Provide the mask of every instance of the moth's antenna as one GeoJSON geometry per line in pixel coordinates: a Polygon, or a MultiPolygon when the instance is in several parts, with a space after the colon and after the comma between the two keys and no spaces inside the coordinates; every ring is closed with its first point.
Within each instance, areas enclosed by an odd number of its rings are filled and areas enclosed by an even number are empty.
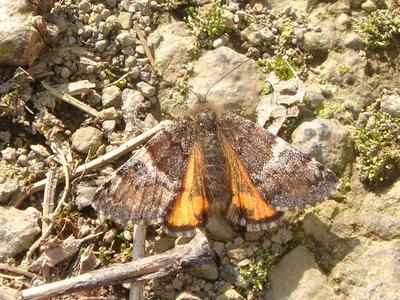
{"type": "Polygon", "coordinates": [[[247,59],[241,62],[225,74],[210,86],[206,93],[204,99],[204,103],[206,100],[208,95],[213,87],[216,85],[233,72],[237,69],[242,65],[245,63],[246,63],[252,59],[250,58],[247,59]]]}

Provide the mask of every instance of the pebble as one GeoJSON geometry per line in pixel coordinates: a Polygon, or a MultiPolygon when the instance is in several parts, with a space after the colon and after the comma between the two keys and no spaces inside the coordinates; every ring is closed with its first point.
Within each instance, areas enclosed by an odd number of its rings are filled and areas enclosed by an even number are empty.
{"type": "Polygon", "coordinates": [[[375,11],[377,10],[377,6],[376,5],[373,1],[369,0],[365,1],[361,6],[361,8],[365,11],[370,13],[375,11]]]}
{"type": "Polygon", "coordinates": [[[104,88],[102,92],[102,103],[104,108],[112,107],[117,107],[120,105],[122,93],[120,89],[116,86],[110,86],[105,88],[104,88]]]}
{"type": "Polygon", "coordinates": [[[104,122],[103,120],[102,127],[105,133],[109,134],[113,132],[114,132],[116,124],[116,121],[114,120],[105,120],[104,122]]]}
{"type": "Polygon", "coordinates": [[[127,31],[124,31],[117,35],[116,39],[122,48],[133,46],[136,44],[136,39],[135,34],[132,33],[127,31]]]}
{"type": "Polygon", "coordinates": [[[35,144],[37,145],[31,145],[30,148],[33,152],[43,157],[47,157],[51,155],[47,149],[43,146],[39,144],[35,144]]]}
{"type": "Polygon", "coordinates": [[[392,94],[394,95],[388,95],[383,97],[381,101],[381,111],[385,112],[393,116],[394,117],[400,117],[400,95],[392,94]]]}
{"type": "Polygon", "coordinates": [[[151,97],[155,95],[156,93],[155,87],[154,87],[150,85],[145,82],[139,82],[138,84],[137,82],[137,87],[140,92],[141,92],[143,96],[147,97],[151,97]]]}
{"type": "Polygon", "coordinates": [[[90,153],[94,154],[97,150],[101,144],[102,140],[103,133],[98,129],[89,125],[88,127],[80,128],[73,134],[71,139],[72,141],[72,145],[73,149],[80,153],[85,154],[90,153]]]}
{"type": "Polygon", "coordinates": [[[16,153],[17,155],[16,149],[15,149],[11,147],[8,147],[3,150],[0,151],[1,154],[4,159],[8,161],[15,161],[16,159],[16,153]]]}
{"type": "Polygon", "coordinates": [[[132,23],[131,14],[127,12],[122,12],[118,15],[118,19],[121,25],[122,29],[128,29],[132,28],[132,23]]]}

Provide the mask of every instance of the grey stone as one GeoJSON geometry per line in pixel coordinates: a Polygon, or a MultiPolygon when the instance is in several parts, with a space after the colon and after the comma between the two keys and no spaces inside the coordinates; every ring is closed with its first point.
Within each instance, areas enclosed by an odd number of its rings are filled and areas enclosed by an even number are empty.
{"type": "Polygon", "coordinates": [[[348,34],[344,40],[344,42],[343,42],[345,46],[346,47],[350,49],[356,50],[360,50],[364,49],[365,44],[363,40],[359,35],[355,34],[348,34]]]}
{"type": "Polygon", "coordinates": [[[85,154],[90,153],[94,154],[100,146],[102,142],[103,133],[98,129],[94,127],[88,126],[89,127],[80,128],[73,134],[71,139],[72,141],[72,145],[73,149],[80,153],[85,154]]]}
{"type": "Polygon", "coordinates": [[[231,226],[222,216],[217,216],[219,217],[209,217],[209,219],[206,225],[206,228],[209,233],[213,239],[220,241],[228,241],[232,240],[235,236],[235,232],[231,226]]]}
{"type": "Polygon", "coordinates": [[[370,13],[373,12],[377,10],[377,6],[376,5],[373,1],[369,0],[368,0],[363,3],[362,2],[361,8],[365,11],[370,13]]]}
{"type": "Polygon", "coordinates": [[[137,116],[140,109],[145,106],[145,100],[142,94],[138,91],[131,89],[127,88],[123,90],[122,95],[122,104],[121,108],[123,117],[125,122],[127,123],[129,122],[133,122],[134,120],[137,116]]]}
{"type": "MultiPolygon", "coordinates": [[[[214,50],[209,51],[202,55],[194,66],[194,76],[187,82],[194,92],[201,97],[205,97],[208,90],[213,86],[208,94],[206,99],[208,106],[217,111],[223,111],[233,109],[240,109],[244,115],[251,115],[255,113],[258,104],[262,84],[258,76],[256,63],[251,60],[241,65],[238,70],[235,70],[216,84],[215,83],[248,58],[227,47],[221,47],[214,50]],[[240,74],[246,74],[246,76],[240,76],[240,74]]],[[[198,104],[198,98],[190,92],[188,96],[187,107],[194,110],[198,104]]]]}
{"type": "Polygon", "coordinates": [[[217,280],[218,278],[218,269],[215,263],[213,262],[212,262],[206,266],[204,266],[200,269],[192,269],[189,273],[193,276],[204,279],[209,280],[217,280]]]}
{"type": "Polygon", "coordinates": [[[145,82],[140,82],[136,84],[139,91],[143,94],[143,96],[147,97],[151,97],[155,95],[156,94],[156,90],[155,87],[152,86],[145,82]]]}
{"type": "Polygon", "coordinates": [[[156,30],[149,35],[148,41],[149,45],[155,48],[154,53],[155,59],[161,70],[163,70],[163,78],[168,81],[175,82],[179,75],[179,71],[183,68],[184,64],[190,60],[190,56],[187,50],[192,46],[194,39],[184,22],[174,22],[160,24],[156,30]]]}
{"type": "Polygon", "coordinates": [[[14,167],[14,165],[8,163],[4,160],[0,160],[0,203],[7,201],[11,196],[17,192],[22,188],[23,184],[19,179],[18,172],[18,168],[14,167]]]}
{"type": "Polygon", "coordinates": [[[118,16],[118,19],[121,25],[122,29],[128,29],[128,30],[132,28],[132,24],[131,13],[125,12],[120,12],[118,16]]]}
{"type": "Polygon", "coordinates": [[[220,280],[231,283],[232,284],[237,285],[240,280],[240,276],[239,269],[235,266],[232,264],[226,264],[220,268],[219,276],[220,280]]]}
{"type": "Polygon", "coordinates": [[[98,187],[94,186],[93,186],[89,183],[82,183],[77,186],[76,195],[74,199],[76,205],[79,210],[81,210],[91,205],[91,202],[95,193],[98,187]]]}
{"type": "Polygon", "coordinates": [[[16,149],[11,147],[8,147],[3,150],[0,151],[1,154],[4,159],[8,161],[15,161],[16,159],[16,153],[17,155],[16,149]]]}
{"type": "Polygon", "coordinates": [[[244,299],[236,290],[232,289],[228,289],[222,294],[218,296],[217,296],[216,300],[244,300],[244,299]]]}
{"type": "Polygon", "coordinates": [[[264,299],[286,299],[290,300],[299,299],[337,299],[332,289],[327,284],[327,278],[319,269],[312,254],[304,246],[298,246],[286,255],[274,268],[270,274],[271,289],[266,292],[264,299]]]}
{"type": "Polygon", "coordinates": [[[31,207],[23,211],[10,207],[5,208],[0,206],[0,223],[2,224],[0,227],[0,258],[4,258],[13,257],[23,251],[28,249],[33,243],[35,238],[41,231],[38,225],[40,214],[35,208],[31,207]]]}
{"type": "Polygon", "coordinates": [[[116,121],[114,120],[105,120],[104,122],[103,120],[102,126],[103,130],[108,134],[112,133],[113,132],[114,132],[116,124],[116,121]]]}
{"type": "Polygon", "coordinates": [[[184,283],[179,279],[178,278],[174,278],[172,281],[172,287],[177,290],[181,290],[183,286],[184,283]]]}
{"type": "Polygon", "coordinates": [[[35,144],[37,145],[31,145],[30,148],[32,151],[42,157],[46,157],[50,156],[50,154],[48,150],[43,146],[39,144],[35,144]]]}
{"type": "Polygon", "coordinates": [[[122,31],[121,33],[117,35],[116,39],[122,48],[133,46],[136,44],[136,39],[135,34],[132,33],[127,31],[122,31]]]}
{"type": "Polygon", "coordinates": [[[331,30],[325,30],[320,32],[312,31],[307,32],[304,34],[303,47],[306,51],[311,52],[326,51],[329,49],[333,48],[334,46],[337,42],[337,35],[335,31],[331,30]]]}
{"type": "Polygon", "coordinates": [[[331,119],[315,119],[312,121],[302,123],[293,133],[292,138],[294,147],[311,156],[334,171],[339,173],[343,171],[347,163],[351,162],[354,158],[353,147],[350,130],[346,126],[341,125],[339,121],[331,119]]]}
{"type": "Polygon", "coordinates": [[[176,298],[176,300],[201,300],[201,298],[191,292],[185,291],[181,292],[176,298]]]}
{"type": "Polygon", "coordinates": [[[398,299],[398,284],[400,281],[400,250],[400,239],[395,239],[390,241],[374,241],[362,243],[357,247],[340,262],[336,266],[332,271],[330,276],[330,280],[338,292],[344,295],[346,299],[398,299]]]}
{"type": "Polygon", "coordinates": [[[388,95],[383,97],[381,101],[381,111],[385,112],[395,117],[400,117],[400,95],[392,94],[394,95],[388,95]]]}
{"type": "Polygon", "coordinates": [[[100,40],[95,43],[94,47],[96,51],[101,53],[104,52],[109,44],[109,41],[107,40],[100,40]]]}
{"type": "Polygon", "coordinates": [[[157,253],[162,253],[173,248],[175,244],[175,239],[171,237],[167,236],[163,236],[165,237],[157,237],[154,242],[153,249],[154,252],[157,253]]]}
{"type": "Polygon", "coordinates": [[[251,257],[254,252],[254,248],[236,248],[228,251],[227,256],[236,261],[241,261],[247,258],[251,257]]]}
{"type": "Polygon", "coordinates": [[[106,0],[106,3],[111,7],[116,7],[117,3],[117,0],[106,0]]]}
{"type": "Polygon", "coordinates": [[[104,108],[113,107],[118,107],[120,104],[121,100],[121,96],[122,94],[120,88],[119,88],[116,86],[111,86],[104,88],[102,92],[102,103],[104,108]]]}
{"type": "Polygon", "coordinates": [[[321,107],[325,99],[320,89],[312,88],[314,87],[308,87],[304,96],[304,101],[311,109],[315,109],[321,107]]]}

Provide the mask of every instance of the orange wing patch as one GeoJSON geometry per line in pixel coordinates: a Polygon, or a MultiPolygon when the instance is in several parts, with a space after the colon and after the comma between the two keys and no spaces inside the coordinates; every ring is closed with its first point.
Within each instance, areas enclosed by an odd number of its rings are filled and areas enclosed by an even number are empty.
{"type": "Polygon", "coordinates": [[[182,189],[176,199],[172,210],[167,218],[167,224],[170,229],[176,231],[186,231],[203,224],[205,214],[209,206],[209,202],[206,195],[206,190],[204,184],[205,172],[203,151],[200,143],[196,142],[193,146],[192,152],[189,157],[184,177],[183,178],[182,189]]]}
{"type": "Polygon", "coordinates": [[[232,194],[232,201],[228,210],[228,218],[233,222],[241,225],[245,225],[247,220],[248,222],[258,224],[268,222],[268,219],[278,216],[279,214],[275,208],[269,203],[257,189],[245,167],[225,137],[221,135],[221,142],[227,163],[227,181],[230,186],[232,194]]]}

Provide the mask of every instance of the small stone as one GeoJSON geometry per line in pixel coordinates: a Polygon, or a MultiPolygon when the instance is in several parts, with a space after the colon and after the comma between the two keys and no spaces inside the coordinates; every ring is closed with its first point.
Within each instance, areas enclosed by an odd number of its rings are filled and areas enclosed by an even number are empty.
{"type": "Polygon", "coordinates": [[[116,7],[117,3],[117,0],[106,0],[106,3],[111,7],[116,7]]]}
{"type": "Polygon", "coordinates": [[[118,15],[118,19],[121,25],[122,29],[130,29],[132,28],[132,24],[131,13],[126,12],[122,12],[118,15]]]}
{"type": "Polygon", "coordinates": [[[110,107],[110,108],[103,109],[100,113],[102,118],[105,120],[116,120],[118,116],[116,109],[114,107],[110,107]]]}
{"type": "Polygon", "coordinates": [[[71,75],[71,71],[66,67],[63,67],[61,70],[60,76],[64,79],[68,79],[71,75]]]}
{"type": "Polygon", "coordinates": [[[85,154],[90,153],[94,154],[101,145],[103,133],[98,129],[94,127],[88,126],[89,127],[80,128],[73,134],[71,139],[72,141],[72,145],[73,149],[80,153],[85,154]]]}
{"type": "Polygon", "coordinates": [[[138,91],[131,89],[127,88],[123,90],[122,95],[122,104],[121,108],[123,117],[125,122],[127,123],[129,122],[133,122],[137,116],[140,109],[145,106],[145,101],[143,95],[138,91]]]}
{"type": "Polygon", "coordinates": [[[237,267],[232,264],[226,264],[220,268],[219,277],[222,280],[226,282],[228,282],[235,285],[239,282],[240,275],[239,270],[237,267]]]}
{"type": "Polygon", "coordinates": [[[176,300],[201,300],[201,298],[192,293],[187,291],[184,291],[180,293],[176,298],[176,300]]]}
{"type": "Polygon", "coordinates": [[[18,163],[22,166],[27,166],[29,161],[29,160],[28,156],[23,154],[24,155],[20,155],[17,160],[18,163]]]}
{"type": "Polygon", "coordinates": [[[130,32],[126,31],[124,31],[117,35],[116,39],[122,48],[133,46],[136,44],[136,38],[134,34],[130,32]]]}
{"type": "Polygon", "coordinates": [[[133,236],[131,231],[129,230],[124,230],[123,235],[123,236],[126,241],[131,241],[133,240],[133,236]]]}
{"type": "Polygon", "coordinates": [[[233,242],[234,247],[238,248],[244,244],[244,241],[242,237],[237,237],[233,242]]]}
{"type": "Polygon", "coordinates": [[[364,49],[365,44],[362,38],[356,34],[350,34],[345,38],[344,43],[345,47],[355,50],[360,50],[364,49]]]}
{"type": "Polygon", "coordinates": [[[30,148],[32,151],[38,155],[43,156],[41,157],[46,157],[50,156],[50,154],[47,149],[43,146],[39,144],[35,144],[37,145],[31,145],[30,148]]]}
{"type": "Polygon", "coordinates": [[[263,41],[270,42],[274,40],[275,38],[274,33],[266,27],[265,27],[260,30],[259,29],[259,34],[263,41]]]}
{"type": "Polygon", "coordinates": [[[244,240],[249,241],[257,241],[264,235],[264,231],[260,231],[256,232],[245,232],[244,236],[244,240]]]}
{"type": "Polygon", "coordinates": [[[201,267],[203,268],[197,270],[195,269],[190,271],[189,274],[196,277],[208,280],[214,280],[218,279],[218,269],[215,263],[213,261],[206,266],[201,267]]]}
{"type": "Polygon", "coordinates": [[[250,256],[254,253],[254,249],[252,248],[234,248],[236,249],[229,250],[228,253],[228,257],[236,261],[240,261],[246,259],[244,258],[252,257],[250,256]]]}
{"type": "Polygon", "coordinates": [[[217,297],[216,300],[244,300],[244,299],[236,290],[232,289],[229,289],[222,294],[217,297]]]}
{"type": "Polygon", "coordinates": [[[381,103],[381,111],[385,112],[393,116],[394,117],[400,117],[400,95],[392,94],[394,95],[388,95],[383,97],[381,103]]]}
{"type": "Polygon", "coordinates": [[[114,132],[116,124],[116,121],[114,120],[105,120],[104,122],[103,120],[102,126],[103,130],[108,134],[112,133],[113,132],[114,132]]]}
{"type": "Polygon", "coordinates": [[[370,13],[375,11],[377,10],[377,6],[376,5],[373,1],[369,0],[365,1],[361,6],[361,8],[365,11],[370,13]]]}
{"type": "Polygon", "coordinates": [[[227,45],[229,41],[229,36],[225,34],[222,35],[213,41],[213,47],[216,48],[217,48],[227,45]]]}
{"type": "Polygon", "coordinates": [[[181,290],[183,286],[183,282],[177,278],[174,278],[172,282],[172,287],[177,290],[181,290]]]}
{"type": "MultiPolygon", "coordinates": [[[[136,63],[136,59],[135,56],[131,55],[129,55],[125,60],[125,67],[129,68],[134,67],[136,63]]],[[[139,71],[140,73],[140,68],[139,71]]]]}
{"type": "Polygon", "coordinates": [[[293,235],[292,231],[286,228],[281,228],[280,230],[279,228],[278,234],[282,243],[287,243],[293,239],[293,235]]]}
{"type": "Polygon", "coordinates": [[[228,241],[232,240],[235,236],[235,233],[233,229],[229,223],[221,216],[217,217],[210,217],[207,223],[206,228],[207,230],[210,234],[213,239],[221,241],[228,241]]]}
{"type": "Polygon", "coordinates": [[[109,41],[107,40],[99,40],[101,41],[97,41],[94,45],[94,47],[96,51],[101,53],[104,52],[109,44],[109,41]]]}
{"type": "Polygon", "coordinates": [[[321,107],[325,98],[324,97],[320,89],[316,89],[310,88],[309,90],[308,88],[304,96],[304,101],[306,105],[312,109],[315,109],[321,107]]]}
{"type": "Polygon", "coordinates": [[[163,236],[165,237],[156,237],[155,242],[154,240],[153,251],[156,253],[162,253],[173,248],[175,244],[175,239],[171,237],[167,236],[163,236]]]}
{"type": "Polygon", "coordinates": [[[143,96],[147,97],[151,97],[155,95],[156,93],[156,91],[154,87],[144,82],[140,82],[136,84],[139,91],[143,94],[143,96]]]}
{"type": "Polygon", "coordinates": [[[216,242],[213,243],[213,245],[212,249],[221,257],[225,254],[225,247],[224,243],[216,241],[216,242]]]}
{"type": "Polygon", "coordinates": [[[98,188],[94,186],[90,186],[90,184],[82,183],[77,186],[76,196],[74,199],[76,205],[79,211],[91,205],[91,202],[97,189],[98,188]]]}
{"type": "Polygon", "coordinates": [[[41,214],[34,208],[30,207],[25,210],[21,210],[11,207],[0,207],[0,224],[1,222],[0,231],[0,259],[9,258],[13,257],[23,251],[28,249],[33,244],[35,237],[41,232],[38,222],[41,214]]]}
{"type": "Polygon", "coordinates": [[[102,92],[102,103],[104,108],[113,107],[118,107],[120,104],[121,100],[121,96],[122,94],[120,89],[116,86],[110,86],[105,88],[104,88],[102,92]]]}
{"type": "Polygon", "coordinates": [[[8,147],[3,150],[0,151],[1,154],[4,159],[8,161],[15,161],[16,159],[16,153],[17,155],[16,149],[15,149],[11,147],[8,147]]]}
{"type": "Polygon", "coordinates": [[[103,240],[106,244],[110,244],[115,240],[116,234],[116,229],[112,229],[108,231],[104,234],[103,240]]]}

